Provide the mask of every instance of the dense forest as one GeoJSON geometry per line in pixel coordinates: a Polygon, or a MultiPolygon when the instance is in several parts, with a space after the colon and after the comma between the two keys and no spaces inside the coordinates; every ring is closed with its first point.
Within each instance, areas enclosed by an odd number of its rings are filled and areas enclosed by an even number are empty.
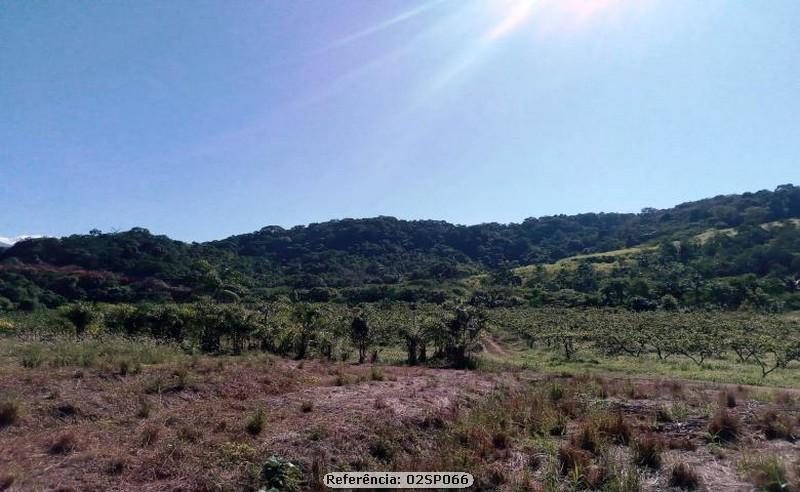
{"type": "Polygon", "coordinates": [[[645,208],[639,214],[597,213],[530,218],[518,224],[453,225],[442,221],[408,221],[387,217],[338,220],[287,229],[275,226],[217,241],[190,244],[153,234],[143,228],[111,233],[94,230],[85,235],[24,240],[0,252],[0,310],[30,310],[84,300],[117,303],[172,301],[187,302],[210,298],[225,302],[271,300],[279,297],[314,302],[371,302],[390,300],[439,303],[456,299],[490,307],[522,305],[611,306],[640,310],[692,307],[781,311],[800,307],[800,224],[800,187],[785,184],[772,191],[719,196],[663,209],[645,208]]]}

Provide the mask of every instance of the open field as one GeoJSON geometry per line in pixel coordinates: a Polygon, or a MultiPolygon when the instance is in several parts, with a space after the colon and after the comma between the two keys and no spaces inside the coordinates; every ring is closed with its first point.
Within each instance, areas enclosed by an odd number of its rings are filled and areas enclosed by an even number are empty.
{"type": "Polygon", "coordinates": [[[82,342],[87,357],[54,357],[65,352],[43,350],[38,368],[28,360],[33,342],[5,338],[4,347],[14,344],[14,351],[4,351],[0,365],[0,424],[0,484],[7,490],[255,490],[272,486],[279,490],[320,490],[319,477],[327,471],[360,470],[464,470],[474,473],[478,490],[661,490],[675,484],[707,490],[751,490],[756,484],[767,490],[788,490],[800,471],[800,446],[794,441],[800,431],[800,397],[797,391],[655,378],[593,375],[578,371],[545,373],[514,367],[518,349],[488,337],[482,361],[489,370],[463,371],[414,367],[289,360],[261,354],[235,356],[186,356],[166,344],[134,349],[141,344],[117,339],[111,348],[82,342]],[[511,362],[502,371],[491,365],[502,357],[511,362]]]}

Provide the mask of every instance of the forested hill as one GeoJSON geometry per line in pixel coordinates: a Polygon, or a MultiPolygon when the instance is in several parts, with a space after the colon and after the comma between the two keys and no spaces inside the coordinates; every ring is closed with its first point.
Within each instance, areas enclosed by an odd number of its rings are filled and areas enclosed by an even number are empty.
{"type": "MultiPolygon", "coordinates": [[[[50,306],[77,299],[117,302],[145,300],[188,299],[203,295],[261,299],[279,294],[298,295],[317,300],[376,300],[388,298],[440,300],[453,295],[466,295],[476,275],[493,273],[484,283],[485,288],[516,287],[515,295],[531,298],[531,292],[538,292],[540,302],[551,302],[542,292],[570,290],[591,296],[578,303],[602,303],[599,283],[624,272],[632,265],[621,261],[614,271],[590,269],[593,279],[585,289],[541,277],[523,287],[509,270],[517,266],[550,264],[562,258],[647,245],[661,247],[652,253],[659,264],[679,263],[692,270],[677,274],[680,281],[699,276],[708,279],[752,274],[758,278],[777,277],[788,286],[799,274],[797,227],[787,220],[800,217],[800,186],[780,185],[776,190],[721,196],[682,204],[670,209],[644,209],[639,214],[597,213],[530,218],[518,224],[453,225],[442,221],[406,221],[388,217],[338,220],[287,229],[275,226],[217,241],[190,244],[151,234],[144,228],[108,234],[96,230],[87,235],[26,240],[0,252],[0,309],[29,308],[41,304],[50,306]],[[708,235],[712,229],[726,230],[726,234],[708,235]],[[684,245],[672,252],[665,245],[684,245]]],[[[664,297],[665,291],[652,293],[653,299],[664,297]]]]}

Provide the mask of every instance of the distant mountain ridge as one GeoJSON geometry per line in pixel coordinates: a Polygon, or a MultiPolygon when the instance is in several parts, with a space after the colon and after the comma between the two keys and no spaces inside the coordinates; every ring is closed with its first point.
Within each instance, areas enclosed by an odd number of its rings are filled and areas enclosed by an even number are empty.
{"type": "MultiPolygon", "coordinates": [[[[179,299],[227,290],[251,298],[265,298],[279,293],[314,292],[311,297],[323,300],[342,295],[348,299],[377,300],[393,289],[413,287],[415,294],[440,299],[437,290],[479,273],[554,262],[564,258],[663,242],[689,241],[697,235],[713,229],[748,229],[760,224],[800,218],[800,187],[784,184],[773,191],[725,195],[684,203],[668,209],[643,209],[641,213],[591,213],[530,218],[515,224],[490,223],[467,226],[432,220],[407,221],[389,217],[337,220],[288,228],[273,226],[220,240],[190,244],[151,234],[144,227],[108,235],[96,230],[90,234],[22,241],[0,252],[0,273],[5,272],[9,292],[23,284],[29,295],[51,304],[63,299],[81,298],[106,301],[179,299]],[[63,267],[69,267],[71,274],[64,273],[63,267]]],[[[738,235],[751,242],[739,248],[766,247],[781,232],[758,229],[762,232],[738,235]]],[[[781,271],[792,276],[795,250],[782,239],[781,271]]],[[[762,266],[746,267],[761,277],[770,269],[762,266]]],[[[724,234],[711,243],[725,245],[732,239],[724,234]]],[[[453,286],[447,296],[461,289],[453,286]]],[[[740,271],[718,268],[714,271],[740,271]]],[[[713,261],[723,264],[725,257],[713,261]]]]}

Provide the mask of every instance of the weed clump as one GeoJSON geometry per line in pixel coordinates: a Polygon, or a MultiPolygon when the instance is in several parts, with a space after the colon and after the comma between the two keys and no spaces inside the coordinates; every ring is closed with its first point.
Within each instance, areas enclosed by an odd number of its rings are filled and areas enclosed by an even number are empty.
{"type": "Polygon", "coordinates": [[[312,412],[313,408],[313,402],[307,400],[301,403],[301,411],[304,413],[308,413],[312,412]]]}
{"type": "Polygon", "coordinates": [[[253,436],[258,435],[263,431],[264,425],[266,421],[266,417],[265,413],[262,408],[258,408],[253,414],[247,422],[245,426],[245,429],[247,433],[253,436]]]}
{"type": "Polygon", "coordinates": [[[564,398],[565,394],[564,388],[560,384],[555,383],[550,386],[548,390],[548,394],[550,401],[555,402],[559,401],[564,398]]]}
{"type": "Polygon", "coordinates": [[[132,361],[129,359],[123,359],[118,362],[118,374],[121,376],[126,376],[130,374],[139,374],[141,371],[141,363],[137,361],[132,361]]]}
{"type": "Polygon", "coordinates": [[[369,454],[376,459],[382,462],[387,463],[391,462],[395,455],[395,450],[391,444],[385,439],[379,437],[371,441],[368,448],[369,454]]]}

